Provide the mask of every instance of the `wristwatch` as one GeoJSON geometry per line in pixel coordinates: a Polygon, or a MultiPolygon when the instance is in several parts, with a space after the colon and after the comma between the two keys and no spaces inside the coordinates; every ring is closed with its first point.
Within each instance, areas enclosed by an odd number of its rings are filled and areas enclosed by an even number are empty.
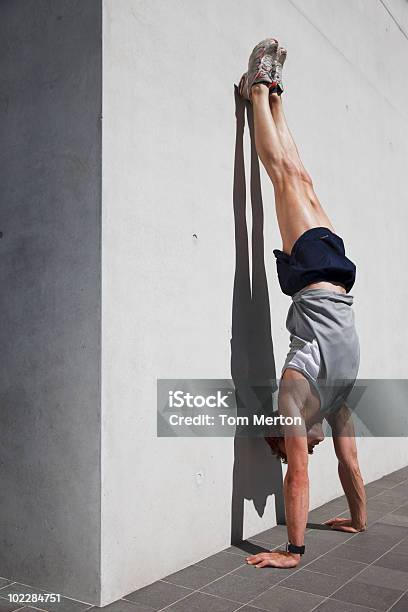
{"type": "Polygon", "coordinates": [[[286,552],[303,555],[305,552],[305,545],[299,546],[297,546],[289,542],[287,542],[286,547],[286,552]]]}

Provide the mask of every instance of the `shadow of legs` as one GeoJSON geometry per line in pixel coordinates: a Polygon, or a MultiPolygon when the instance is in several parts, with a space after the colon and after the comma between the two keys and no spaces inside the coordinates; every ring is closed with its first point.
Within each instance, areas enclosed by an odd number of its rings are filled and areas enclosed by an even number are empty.
{"type": "MultiPolygon", "coordinates": [[[[248,121],[251,137],[251,207],[253,219],[252,230],[252,289],[250,281],[248,235],[246,220],[246,188],[243,143],[246,104],[235,88],[236,133],[233,195],[236,259],[233,296],[231,352],[231,374],[235,385],[238,414],[270,413],[272,409],[272,395],[277,389],[275,365],[271,328],[270,306],[264,259],[263,212],[259,165],[253,138],[251,108],[248,104],[248,121]]],[[[270,454],[269,448],[262,437],[236,437],[234,443],[234,458],[231,537],[232,543],[242,541],[244,520],[244,499],[251,500],[259,516],[263,515],[268,495],[274,495],[277,523],[284,524],[284,512],[282,470],[280,462],[270,454]]]]}

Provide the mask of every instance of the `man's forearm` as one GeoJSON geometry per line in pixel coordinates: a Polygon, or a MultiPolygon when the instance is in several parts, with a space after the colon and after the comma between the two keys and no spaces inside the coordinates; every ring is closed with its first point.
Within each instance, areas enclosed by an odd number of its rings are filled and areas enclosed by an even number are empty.
{"type": "Polygon", "coordinates": [[[304,535],[308,517],[309,499],[309,485],[307,473],[300,476],[296,475],[292,476],[289,469],[284,482],[284,488],[285,510],[288,534],[288,538],[291,543],[300,546],[304,544],[304,535]]]}
{"type": "Polygon", "coordinates": [[[349,506],[351,519],[353,526],[357,529],[365,529],[367,522],[366,497],[363,480],[358,465],[352,467],[347,464],[339,463],[338,468],[339,477],[349,506]]]}

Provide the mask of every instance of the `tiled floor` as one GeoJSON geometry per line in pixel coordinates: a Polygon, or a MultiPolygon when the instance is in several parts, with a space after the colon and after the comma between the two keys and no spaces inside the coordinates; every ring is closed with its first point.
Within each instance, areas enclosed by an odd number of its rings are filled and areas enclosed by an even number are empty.
{"type": "MultiPolygon", "coordinates": [[[[369,530],[355,535],[323,529],[320,522],[347,511],[344,498],[339,498],[311,512],[309,516],[309,528],[306,535],[307,552],[300,566],[294,570],[258,569],[244,564],[247,554],[277,547],[286,541],[286,528],[279,526],[263,532],[239,545],[231,547],[135,592],[104,608],[107,612],[155,612],[166,609],[170,612],[256,612],[260,610],[278,612],[362,612],[377,611],[408,612],[408,467],[391,474],[367,486],[369,517],[369,530]]],[[[28,612],[31,608],[7,602],[8,593],[21,593],[30,590],[25,586],[0,578],[0,612],[11,612],[18,609],[28,612]]],[[[45,608],[51,612],[82,612],[91,606],[62,597],[62,602],[45,608]]]]}

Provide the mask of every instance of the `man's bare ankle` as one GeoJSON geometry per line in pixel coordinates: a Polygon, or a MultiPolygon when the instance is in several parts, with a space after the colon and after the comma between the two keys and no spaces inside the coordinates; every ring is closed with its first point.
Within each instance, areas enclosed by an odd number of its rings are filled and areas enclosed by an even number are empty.
{"type": "Polygon", "coordinates": [[[267,84],[261,83],[257,83],[252,86],[251,91],[251,96],[258,95],[263,95],[268,94],[269,90],[267,84]]]}
{"type": "Polygon", "coordinates": [[[269,99],[271,104],[279,104],[281,101],[281,99],[279,95],[275,92],[269,94],[269,99]]]}

